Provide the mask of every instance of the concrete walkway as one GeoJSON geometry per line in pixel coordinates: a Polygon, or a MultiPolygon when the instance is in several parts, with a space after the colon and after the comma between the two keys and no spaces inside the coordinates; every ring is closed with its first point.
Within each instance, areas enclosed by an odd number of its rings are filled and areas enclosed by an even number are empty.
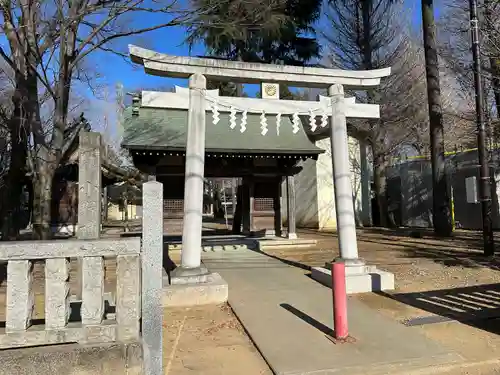
{"type": "Polygon", "coordinates": [[[219,272],[229,285],[229,303],[275,374],[312,374],[316,375],[331,374],[353,375],[370,374],[428,374],[440,369],[449,369],[464,362],[464,358],[442,347],[408,327],[391,320],[353,299],[348,300],[350,333],[357,341],[352,344],[335,344],[325,337],[332,327],[332,302],[331,291],[306,276],[303,270],[285,264],[278,260],[250,250],[236,252],[204,253],[204,262],[211,271],[219,272]]]}

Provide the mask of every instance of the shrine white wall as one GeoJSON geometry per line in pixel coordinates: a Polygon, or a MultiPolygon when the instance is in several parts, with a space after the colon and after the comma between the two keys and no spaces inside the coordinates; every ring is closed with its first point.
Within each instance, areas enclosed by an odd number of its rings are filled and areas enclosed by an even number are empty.
{"type": "Polygon", "coordinates": [[[300,163],[303,169],[295,178],[296,192],[296,223],[297,227],[310,228],[317,228],[319,223],[318,210],[319,212],[318,199],[317,182],[316,161],[312,159],[308,159],[300,163]]]}
{"type": "MultiPolygon", "coordinates": [[[[326,151],[318,156],[318,161],[308,160],[300,164],[303,168],[301,172],[295,176],[296,190],[296,219],[298,227],[309,228],[316,228],[322,230],[332,230],[336,229],[336,218],[331,151],[330,141],[329,137],[316,141],[316,146],[326,151]]],[[[353,190],[353,201],[356,218],[356,224],[361,226],[363,214],[361,179],[361,169],[360,148],[359,141],[353,137],[349,137],[350,162],[351,170],[351,179],[353,190]]],[[[286,198],[286,188],[283,191],[283,197],[286,198]]],[[[286,210],[286,200],[283,198],[284,208],[286,210]]],[[[286,218],[286,212],[284,214],[284,218],[286,218]]]]}

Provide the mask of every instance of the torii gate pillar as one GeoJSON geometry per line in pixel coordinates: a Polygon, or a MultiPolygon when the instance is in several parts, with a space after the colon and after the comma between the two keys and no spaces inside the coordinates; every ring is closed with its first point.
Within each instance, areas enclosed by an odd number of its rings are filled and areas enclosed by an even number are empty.
{"type": "Polygon", "coordinates": [[[171,273],[171,284],[184,284],[192,282],[203,282],[208,278],[209,272],[201,263],[203,209],[205,140],[206,124],[204,91],[206,90],[206,79],[202,74],[196,73],[189,78],[189,102],[185,173],[184,208],[181,259],[181,265],[171,273]]]}
{"type": "Polygon", "coordinates": [[[332,114],[330,118],[330,138],[332,154],[333,176],[333,180],[335,196],[335,206],[340,254],[340,258],[345,261],[346,266],[364,265],[363,261],[359,259],[357,245],[355,216],[354,212],[353,197],[349,156],[347,126],[345,112],[345,99],[343,86],[339,84],[330,85],[328,92],[331,99],[332,109],[332,114]]]}

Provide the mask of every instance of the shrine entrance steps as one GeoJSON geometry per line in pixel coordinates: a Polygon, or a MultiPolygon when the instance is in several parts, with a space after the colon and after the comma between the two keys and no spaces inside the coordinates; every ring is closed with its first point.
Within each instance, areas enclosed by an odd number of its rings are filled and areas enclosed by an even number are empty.
{"type": "Polygon", "coordinates": [[[262,251],[270,250],[287,249],[308,248],[316,246],[318,240],[309,238],[305,239],[301,238],[291,239],[280,237],[267,237],[263,238],[258,238],[254,240],[258,243],[258,248],[262,251]]]}
{"type": "MultiPolygon", "coordinates": [[[[204,253],[211,252],[236,251],[249,250],[259,250],[263,251],[267,250],[286,249],[308,248],[316,246],[317,240],[309,238],[305,239],[301,238],[291,239],[280,237],[271,236],[259,237],[256,233],[250,236],[238,235],[211,235],[203,236],[202,241],[202,250],[204,253]]],[[[166,236],[165,240],[168,247],[169,254],[173,254],[182,250],[182,242],[180,237],[176,237],[166,236]]]]}

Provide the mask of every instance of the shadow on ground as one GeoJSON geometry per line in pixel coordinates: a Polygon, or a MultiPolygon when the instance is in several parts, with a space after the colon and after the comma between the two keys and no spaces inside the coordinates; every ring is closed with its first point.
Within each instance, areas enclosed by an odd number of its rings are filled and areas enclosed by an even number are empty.
{"type": "Polygon", "coordinates": [[[408,320],[402,323],[409,326],[414,326],[446,322],[451,321],[456,321],[496,334],[500,334],[500,284],[490,284],[469,287],[437,290],[423,292],[409,293],[392,293],[378,292],[378,294],[385,297],[430,313],[431,315],[408,320]]]}
{"type": "Polygon", "coordinates": [[[491,258],[483,256],[479,251],[465,251],[445,249],[404,249],[406,259],[407,258],[425,258],[448,267],[458,267],[456,266],[471,268],[478,268],[483,267],[492,269],[496,271],[500,271],[500,259],[496,258],[491,258]]]}
{"type": "MultiPolygon", "coordinates": [[[[438,237],[429,229],[401,228],[396,229],[376,228],[367,228],[358,230],[358,242],[363,243],[391,246],[401,254],[397,257],[404,259],[427,259],[447,267],[482,268],[489,268],[496,271],[500,271],[500,259],[496,257],[487,257],[483,255],[483,246],[481,233],[477,231],[468,231],[462,230],[455,232],[450,238],[442,238],[438,237]],[[417,231],[421,236],[415,235],[417,231]]],[[[335,233],[328,233],[305,229],[303,232],[309,235],[313,235],[318,238],[330,239],[336,237],[335,233]]]]}
{"type": "Polygon", "coordinates": [[[257,243],[255,247],[251,248],[249,248],[249,250],[257,252],[266,256],[277,260],[287,265],[288,265],[308,271],[311,271],[312,267],[308,265],[295,261],[282,258],[275,255],[270,254],[260,249],[260,248],[257,243]]]}
{"type": "MultiPolygon", "coordinates": [[[[370,228],[358,228],[358,240],[363,241],[377,240],[377,242],[385,240],[389,241],[393,241],[397,238],[405,237],[413,239],[411,243],[419,244],[419,239],[422,240],[421,244],[430,245],[424,240],[433,240],[443,242],[442,246],[447,246],[447,244],[460,241],[463,247],[480,250],[482,247],[482,240],[481,233],[477,231],[460,230],[455,232],[449,237],[444,238],[436,235],[431,228],[380,228],[372,227],[370,228]]],[[[320,237],[329,238],[336,237],[336,232],[328,232],[318,231],[314,229],[301,229],[301,232],[320,237]]],[[[431,244],[435,246],[439,244],[431,244]]]]}
{"type": "Polygon", "coordinates": [[[310,316],[298,309],[287,303],[281,303],[280,306],[281,307],[294,315],[306,323],[317,329],[323,333],[327,336],[332,337],[334,336],[334,331],[329,327],[310,316]]]}

